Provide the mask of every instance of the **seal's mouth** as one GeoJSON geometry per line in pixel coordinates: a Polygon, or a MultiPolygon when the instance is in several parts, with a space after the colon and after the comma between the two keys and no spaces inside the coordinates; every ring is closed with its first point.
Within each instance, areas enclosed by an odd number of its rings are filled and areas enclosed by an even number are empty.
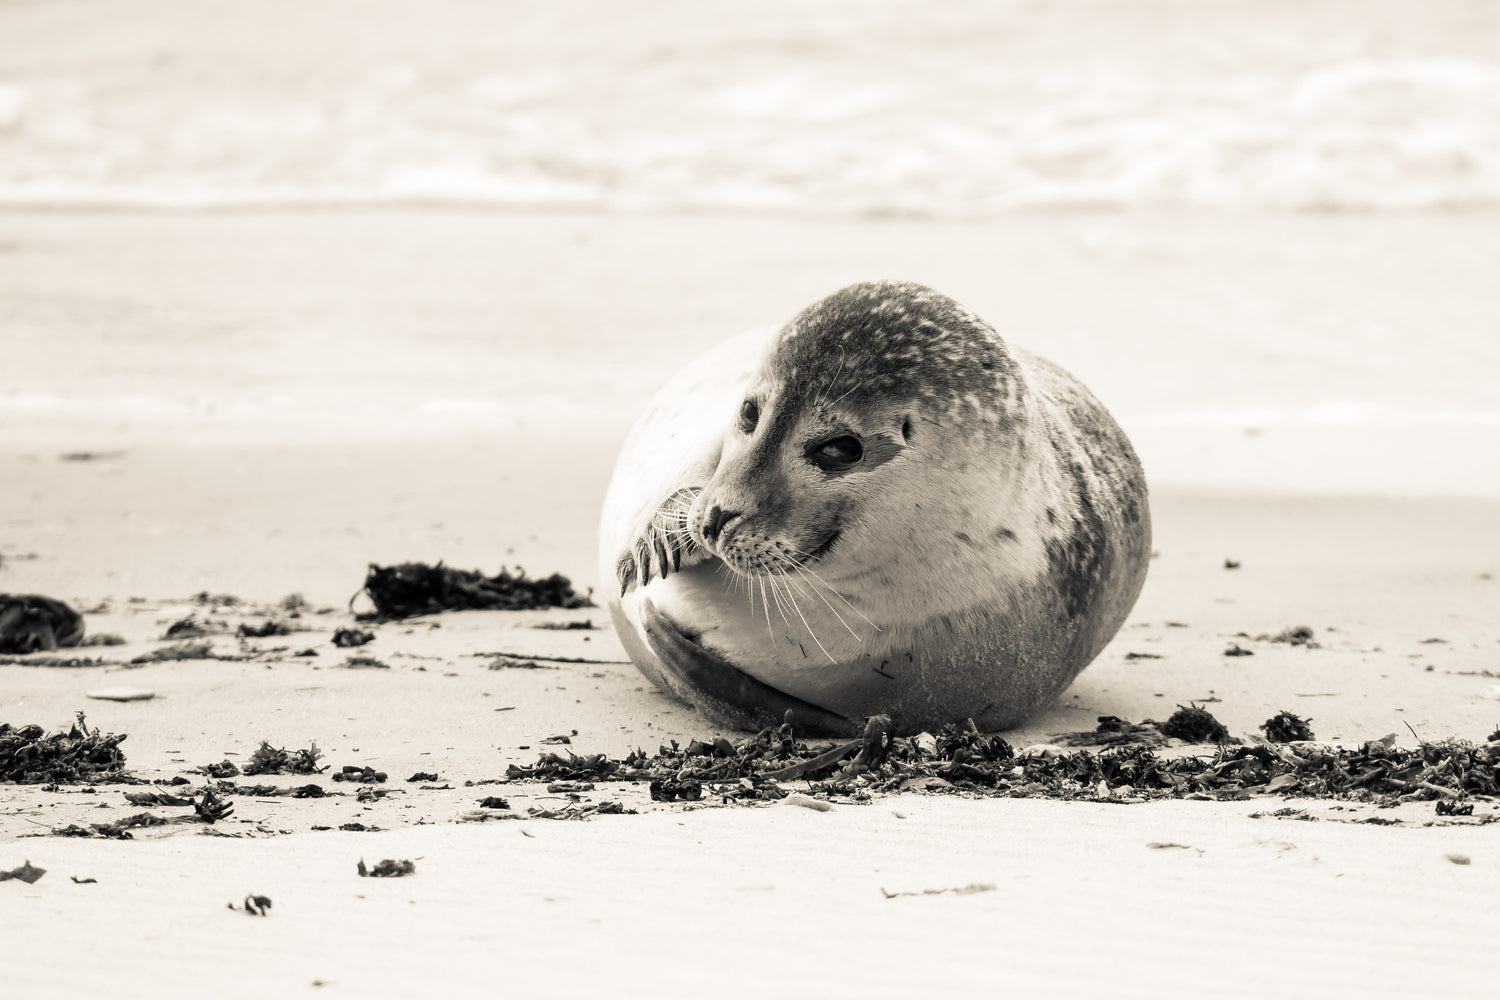
{"type": "Polygon", "coordinates": [[[818,561],[825,557],[839,540],[841,536],[841,530],[835,529],[824,541],[803,560],[804,564],[818,561]]]}

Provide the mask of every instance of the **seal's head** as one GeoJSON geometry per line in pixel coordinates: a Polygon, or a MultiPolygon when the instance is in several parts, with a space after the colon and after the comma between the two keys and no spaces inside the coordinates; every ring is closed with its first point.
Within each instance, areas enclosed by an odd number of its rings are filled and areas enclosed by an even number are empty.
{"type": "Polygon", "coordinates": [[[813,568],[831,584],[873,572],[921,586],[932,581],[912,578],[889,542],[907,536],[917,543],[900,549],[920,554],[924,579],[956,567],[943,554],[963,548],[943,526],[975,518],[977,506],[993,507],[993,497],[1023,485],[1029,391],[1023,371],[993,328],[949,298],[918,284],[878,282],[852,285],[805,309],[782,330],[740,401],[712,479],[693,503],[686,520],[694,540],[742,575],[763,576],[813,568]]]}

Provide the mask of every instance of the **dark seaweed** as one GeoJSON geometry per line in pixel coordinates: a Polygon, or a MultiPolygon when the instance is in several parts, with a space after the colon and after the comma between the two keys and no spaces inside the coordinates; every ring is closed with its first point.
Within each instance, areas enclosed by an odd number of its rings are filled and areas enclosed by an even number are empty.
{"type": "Polygon", "coordinates": [[[487,577],[477,571],[459,571],[441,564],[405,563],[387,567],[371,564],[362,591],[370,596],[376,608],[376,616],[360,616],[397,619],[449,610],[531,610],[555,607],[573,609],[595,606],[589,597],[576,594],[569,579],[559,574],[540,579],[530,579],[519,567],[514,575],[503,568],[497,576],[487,577]]]}
{"type": "Polygon", "coordinates": [[[7,724],[0,724],[0,780],[20,784],[74,784],[112,780],[127,781],[122,775],[125,757],[119,746],[129,734],[109,734],[87,727],[84,714],[80,712],[68,731],[46,736],[40,725],[28,725],[17,728],[7,724]]]}
{"type": "Polygon", "coordinates": [[[1229,740],[1230,735],[1228,731],[1211,713],[1197,705],[1190,704],[1186,707],[1178,705],[1178,710],[1171,715],[1165,723],[1159,723],[1158,727],[1164,735],[1193,743],[1212,742],[1221,743],[1229,740]]]}
{"type": "Polygon", "coordinates": [[[1284,710],[1262,723],[1260,727],[1270,742],[1283,743],[1313,740],[1315,737],[1308,720],[1284,710]]]}

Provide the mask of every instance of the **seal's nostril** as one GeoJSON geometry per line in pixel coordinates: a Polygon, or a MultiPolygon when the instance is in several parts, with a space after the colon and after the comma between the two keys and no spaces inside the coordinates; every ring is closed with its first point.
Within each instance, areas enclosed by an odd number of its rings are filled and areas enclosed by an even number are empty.
{"type": "Polygon", "coordinates": [[[739,516],[739,512],[726,511],[718,505],[714,505],[708,512],[704,520],[702,531],[704,538],[712,543],[717,542],[718,537],[724,526],[731,520],[739,516]]]}

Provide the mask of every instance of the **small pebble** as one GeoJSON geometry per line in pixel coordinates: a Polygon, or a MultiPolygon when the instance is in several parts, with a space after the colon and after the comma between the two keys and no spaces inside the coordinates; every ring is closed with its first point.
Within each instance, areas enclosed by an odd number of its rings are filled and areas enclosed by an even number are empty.
{"type": "Polygon", "coordinates": [[[833,807],[829,802],[814,798],[802,793],[792,793],[783,800],[787,805],[794,805],[822,812],[832,811],[833,807]]]}

